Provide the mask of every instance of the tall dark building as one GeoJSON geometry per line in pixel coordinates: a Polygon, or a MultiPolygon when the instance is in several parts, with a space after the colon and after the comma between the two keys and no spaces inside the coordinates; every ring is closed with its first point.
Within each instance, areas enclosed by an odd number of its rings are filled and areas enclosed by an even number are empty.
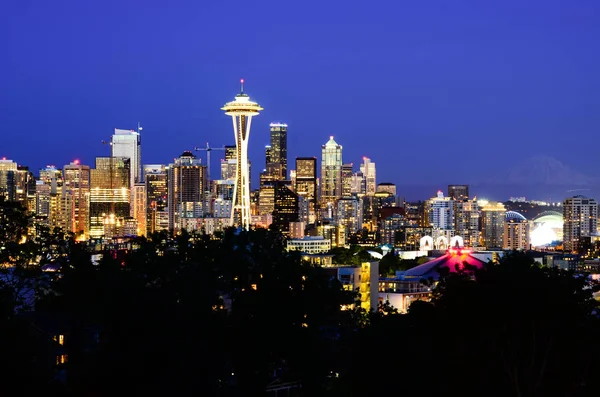
{"type": "Polygon", "coordinates": [[[31,171],[30,171],[28,166],[21,166],[17,166],[17,171],[15,175],[15,200],[20,202],[30,211],[35,211],[35,202],[36,184],[35,177],[31,171]]]}
{"type": "Polygon", "coordinates": [[[205,216],[205,197],[207,181],[207,177],[206,166],[201,164],[200,160],[190,151],[185,151],[180,157],[175,159],[174,163],[169,165],[167,174],[168,188],[168,205],[169,229],[178,232],[186,226],[184,225],[186,218],[199,218],[205,216]]]}
{"type": "Polygon", "coordinates": [[[290,222],[294,222],[298,221],[298,195],[290,189],[291,181],[273,181],[274,189],[274,207],[272,223],[286,236],[289,232],[290,222]]]}
{"type": "Polygon", "coordinates": [[[350,197],[352,194],[352,184],[353,168],[353,164],[352,163],[348,164],[342,164],[342,197],[350,197]]]}
{"type": "Polygon", "coordinates": [[[287,177],[287,124],[277,123],[270,123],[270,159],[266,160],[271,164],[267,164],[267,172],[272,172],[274,176],[277,180],[285,180],[287,177]]]}
{"type": "Polygon", "coordinates": [[[316,202],[317,198],[317,161],[316,157],[296,157],[296,176],[294,190],[299,195],[304,196],[312,202],[316,202]]]}
{"type": "Polygon", "coordinates": [[[461,200],[468,200],[469,198],[469,186],[467,185],[448,185],[448,195],[451,199],[460,201],[461,200]]]}
{"type": "Polygon", "coordinates": [[[159,164],[155,165],[144,165],[143,172],[143,176],[146,187],[146,226],[148,235],[160,230],[168,230],[169,225],[168,220],[167,202],[168,198],[167,183],[167,170],[165,165],[159,164]]]}

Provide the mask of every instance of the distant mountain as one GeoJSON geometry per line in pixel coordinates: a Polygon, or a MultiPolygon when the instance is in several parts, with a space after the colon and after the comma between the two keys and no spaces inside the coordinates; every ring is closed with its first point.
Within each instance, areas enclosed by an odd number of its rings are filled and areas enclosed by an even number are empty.
{"type": "MultiPolygon", "coordinates": [[[[518,164],[506,172],[497,174],[497,177],[488,178],[478,181],[470,181],[466,177],[461,183],[470,184],[470,195],[488,199],[502,201],[507,200],[511,197],[524,197],[535,200],[554,201],[561,201],[568,197],[580,194],[590,197],[600,198],[600,178],[592,177],[574,170],[555,158],[548,156],[534,156],[518,164]]],[[[446,193],[447,184],[437,184],[424,182],[422,185],[410,184],[398,184],[398,194],[403,195],[408,199],[413,201],[428,199],[435,196],[438,189],[446,193]]],[[[457,183],[461,178],[452,177],[452,183],[457,183]]]]}
{"type": "Polygon", "coordinates": [[[588,176],[572,169],[568,166],[553,157],[545,156],[534,156],[522,163],[511,169],[504,180],[501,179],[496,182],[503,184],[520,185],[518,184],[529,185],[539,184],[557,186],[586,187],[597,185],[600,181],[598,178],[588,176]]]}

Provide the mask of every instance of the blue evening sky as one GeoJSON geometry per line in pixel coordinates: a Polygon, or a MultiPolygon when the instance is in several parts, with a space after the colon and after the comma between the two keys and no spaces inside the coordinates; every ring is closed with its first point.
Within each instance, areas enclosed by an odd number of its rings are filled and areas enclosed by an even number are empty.
{"type": "Polygon", "coordinates": [[[0,154],[37,170],[47,164],[63,165],[76,157],[93,166],[94,157],[109,153],[100,141],[109,138],[114,128],[134,128],[139,120],[143,126],[143,163],[168,163],[182,152],[209,142],[213,147],[234,143],[231,122],[219,109],[239,91],[239,78],[246,79],[246,92],[266,109],[253,121],[250,148],[256,186],[258,172],[264,167],[264,145],[268,143],[268,123],[278,121],[289,123],[289,161],[292,169],[295,156],[317,156],[330,134],[342,145],[344,162],[358,164],[365,155],[377,164],[378,180],[406,184],[472,183],[489,179],[527,157],[539,154],[550,156],[584,173],[593,175],[597,169],[597,136],[600,131],[600,1],[512,0],[322,1],[157,1],[5,0],[0,3],[0,154]]]}

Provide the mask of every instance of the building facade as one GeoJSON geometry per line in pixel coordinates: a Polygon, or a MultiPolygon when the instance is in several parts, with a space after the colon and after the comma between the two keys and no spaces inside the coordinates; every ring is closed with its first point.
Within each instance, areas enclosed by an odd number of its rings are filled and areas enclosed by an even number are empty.
{"type": "Polygon", "coordinates": [[[366,194],[370,195],[374,194],[377,190],[376,177],[376,170],[375,163],[371,162],[370,158],[366,157],[363,157],[363,162],[360,166],[360,170],[364,176],[365,180],[366,194]]]}
{"type": "Polygon", "coordinates": [[[506,209],[502,203],[498,202],[487,202],[481,208],[481,233],[482,245],[488,249],[501,249],[504,245],[504,230],[506,209]]]}
{"type": "Polygon", "coordinates": [[[96,157],[96,169],[90,170],[91,183],[90,196],[90,237],[95,238],[107,236],[106,229],[111,230],[118,230],[119,226],[123,224],[125,219],[130,217],[130,205],[131,201],[130,194],[130,159],[125,157],[96,157]]]}
{"type": "Polygon", "coordinates": [[[565,251],[577,252],[577,248],[582,237],[588,237],[597,234],[598,202],[594,199],[579,195],[567,199],[563,201],[563,243],[565,251]]]}
{"type": "Polygon", "coordinates": [[[168,198],[169,229],[177,233],[183,228],[183,222],[184,218],[201,218],[206,215],[205,206],[205,188],[207,181],[206,166],[202,165],[200,160],[191,151],[185,151],[180,157],[175,159],[173,163],[169,165],[167,174],[168,188],[167,187],[168,198]]]}
{"type": "Polygon", "coordinates": [[[338,199],[342,197],[342,146],[337,144],[331,135],[329,142],[322,146],[321,173],[321,193],[320,197],[321,207],[325,208],[329,205],[333,205],[338,199]]]}
{"type": "Polygon", "coordinates": [[[63,190],[72,192],[74,204],[74,209],[73,232],[81,236],[85,239],[89,236],[90,224],[90,216],[89,216],[91,188],[91,175],[90,166],[81,164],[77,159],[69,164],[63,167],[63,190]]]}

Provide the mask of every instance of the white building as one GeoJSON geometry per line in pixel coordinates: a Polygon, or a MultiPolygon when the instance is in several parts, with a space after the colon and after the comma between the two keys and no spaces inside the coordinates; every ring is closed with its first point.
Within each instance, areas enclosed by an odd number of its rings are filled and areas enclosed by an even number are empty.
{"type": "Polygon", "coordinates": [[[445,230],[454,228],[454,200],[449,197],[444,197],[443,192],[439,191],[438,190],[437,197],[431,198],[428,202],[428,213],[430,225],[435,229],[443,229],[445,230]]]}
{"type": "Polygon", "coordinates": [[[298,251],[309,254],[316,254],[323,253],[327,252],[331,250],[331,240],[327,239],[322,236],[308,236],[298,239],[289,239],[287,243],[287,251],[298,251]]]}
{"type": "Polygon", "coordinates": [[[597,233],[598,204],[596,200],[579,195],[564,200],[563,205],[563,228],[564,250],[577,251],[581,237],[588,237],[597,233]]]}
{"type": "Polygon", "coordinates": [[[138,125],[138,131],[132,130],[115,129],[112,138],[111,145],[113,157],[125,157],[130,159],[130,174],[131,179],[130,186],[133,187],[136,183],[141,182],[142,176],[141,149],[140,127],[138,125]]]}
{"type": "Polygon", "coordinates": [[[337,144],[331,135],[329,140],[326,144],[322,146],[321,173],[321,197],[320,197],[322,208],[329,204],[334,206],[338,199],[342,197],[342,146],[337,144]]]}
{"type": "Polygon", "coordinates": [[[350,197],[344,197],[338,200],[335,220],[338,226],[344,228],[346,235],[356,233],[362,229],[363,221],[363,203],[362,199],[356,196],[352,196],[350,197]]]}
{"type": "Polygon", "coordinates": [[[377,189],[376,178],[376,172],[375,163],[371,162],[370,158],[363,157],[363,164],[360,165],[360,172],[364,175],[366,186],[366,194],[371,195],[375,193],[377,189]]]}

